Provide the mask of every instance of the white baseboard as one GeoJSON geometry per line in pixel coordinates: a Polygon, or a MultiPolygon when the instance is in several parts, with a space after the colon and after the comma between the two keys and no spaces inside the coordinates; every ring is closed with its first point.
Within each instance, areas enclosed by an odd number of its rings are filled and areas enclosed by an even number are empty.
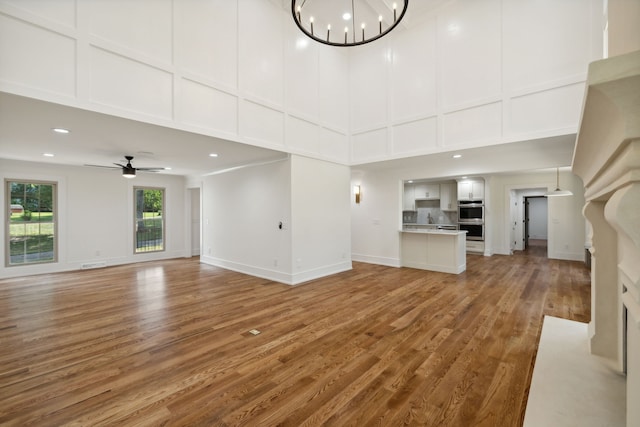
{"type": "Polygon", "coordinates": [[[201,256],[200,259],[203,263],[249,275],[266,279],[289,285],[297,285],[312,280],[350,270],[352,266],[350,261],[347,261],[332,265],[317,268],[292,274],[263,268],[221,259],[209,256],[201,256]]]}
{"type": "Polygon", "coordinates": [[[374,256],[367,255],[361,254],[352,254],[352,261],[362,262],[372,264],[383,265],[391,267],[401,267],[401,263],[399,258],[393,258],[374,256]]]}
{"type": "Polygon", "coordinates": [[[294,273],[292,276],[292,285],[296,285],[316,279],[343,272],[348,271],[352,269],[352,265],[351,261],[346,261],[336,264],[322,267],[302,272],[294,273]]]}
{"type": "Polygon", "coordinates": [[[548,256],[549,259],[554,259],[574,261],[584,261],[585,254],[582,252],[578,253],[564,252],[557,252],[555,253],[549,253],[548,256]]]}
{"type": "Polygon", "coordinates": [[[87,265],[95,266],[100,268],[144,262],[183,258],[187,255],[187,251],[177,250],[179,251],[167,251],[138,254],[120,257],[108,258],[96,258],[90,259],[69,261],[64,259],[57,262],[49,263],[20,265],[7,268],[0,268],[0,278],[8,278],[44,274],[74,271],[86,269],[87,265]]]}

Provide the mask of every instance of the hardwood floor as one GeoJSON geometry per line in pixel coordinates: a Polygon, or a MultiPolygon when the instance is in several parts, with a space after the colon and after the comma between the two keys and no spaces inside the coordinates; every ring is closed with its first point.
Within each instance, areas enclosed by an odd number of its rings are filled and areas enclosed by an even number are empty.
{"type": "Polygon", "coordinates": [[[197,259],[154,262],[84,271],[0,280],[0,424],[14,426],[84,425],[303,426],[324,425],[521,426],[544,313],[587,323],[590,316],[589,273],[582,263],[552,260],[522,253],[512,256],[468,256],[468,269],[461,276],[356,263],[351,271],[292,287],[200,264],[197,259]],[[255,328],[262,332],[254,337],[248,331],[255,328]]]}

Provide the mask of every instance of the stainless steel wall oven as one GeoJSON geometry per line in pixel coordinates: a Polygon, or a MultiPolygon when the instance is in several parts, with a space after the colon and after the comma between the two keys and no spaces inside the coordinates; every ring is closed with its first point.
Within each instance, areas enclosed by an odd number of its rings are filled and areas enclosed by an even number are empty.
{"type": "Polygon", "coordinates": [[[480,199],[475,201],[459,201],[458,210],[458,220],[459,230],[463,231],[467,231],[466,240],[484,241],[484,203],[480,199]]]}

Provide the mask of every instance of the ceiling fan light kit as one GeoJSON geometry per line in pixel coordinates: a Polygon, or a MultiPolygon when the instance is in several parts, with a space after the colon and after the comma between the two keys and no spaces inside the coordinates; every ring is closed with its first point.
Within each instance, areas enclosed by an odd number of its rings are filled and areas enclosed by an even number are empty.
{"type": "Polygon", "coordinates": [[[131,179],[136,177],[136,171],[152,172],[156,172],[161,171],[167,169],[162,167],[150,167],[136,168],[132,166],[131,162],[134,157],[126,154],[125,158],[127,162],[126,165],[119,163],[114,163],[115,166],[107,166],[99,165],[85,164],[85,166],[96,167],[108,168],[115,169],[122,169],[122,175],[124,178],[131,179]]]}
{"type": "Polygon", "coordinates": [[[131,167],[125,167],[127,166],[123,167],[123,174],[122,172],[123,177],[130,179],[135,178],[136,176],[136,172],[135,168],[131,167]]]}

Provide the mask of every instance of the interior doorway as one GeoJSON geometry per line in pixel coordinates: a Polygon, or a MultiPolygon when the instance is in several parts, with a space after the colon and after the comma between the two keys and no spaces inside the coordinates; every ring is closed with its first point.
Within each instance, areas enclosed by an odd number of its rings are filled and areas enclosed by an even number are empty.
{"type": "Polygon", "coordinates": [[[524,248],[526,250],[533,246],[547,248],[548,234],[548,200],[545,196],[524,196],[524,213],[523,224],[524,230],[523,234],[524,248]]]}
{"type": "Polygon", "coordinates": [[[507,195],[509,198],[508,214],[511,220],[506,226],[510,242],[510,253],[527,251],[529,248],[528,254],[530,254],[532,248],[535,248],[535,255],[547,257],[549,248],[548,239],[553,239],[553,236],[547,236],[548,209],[547,200],[544,196],[548,188],[541,186],[526,186],[524,185],[520,188],[515,188],[509,189],[507,195]]]}

